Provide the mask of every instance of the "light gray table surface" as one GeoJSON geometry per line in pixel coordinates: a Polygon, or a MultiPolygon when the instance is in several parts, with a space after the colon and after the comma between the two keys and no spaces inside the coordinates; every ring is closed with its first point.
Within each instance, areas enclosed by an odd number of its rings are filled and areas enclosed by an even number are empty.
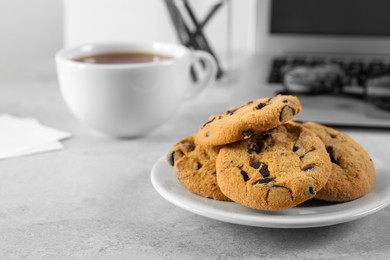
{"type": "MultiPolygon", "coordinates": [[[[22,117],[34,117],[45,125],[71,132],[74,137],[63,142],[65,146],[64,150],[0,161],[0,259],[384,259],[390,257],[390,207],[359,220],[327,227],[300,229],[277,229],[254,227],[227,223],[203,217],[186,211],[168,202],[155,191],[150,180],[150,171],[156,160],[165,154],[176,141],[195,132],[210,114],[220,112],[232,105],[239,105],[247,98],[262,95],[261,91],[254,93],[248,93],[257,89],[256,79],[238,78],[225,86],[213,86],[193,101],[185,103],[175,116],[163,126],[149,135],[138,139],[116,140],[97,135],[76,120],[66,107],[59,91],[54,69],[51,63],[40,66],[38,72],[21,72],[18,78],[0,78],[0,112],[22,117]],[[236,89],[243,81],[248,88],[236,89]]],[[[371,155],[390,164],[390,130],[342,129],[362,145],[371,155]]]]}

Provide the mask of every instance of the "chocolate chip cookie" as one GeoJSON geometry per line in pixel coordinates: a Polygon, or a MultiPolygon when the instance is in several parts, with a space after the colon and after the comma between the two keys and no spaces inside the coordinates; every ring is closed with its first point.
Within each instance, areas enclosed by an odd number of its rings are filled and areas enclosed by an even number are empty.
{"type": "Polygon", "coordinates": [[[198,133],[199,142],[208,145],[221,145],[235,142],[241,140],[247,139],[256,134],[273,128],[292,119],[295,115],[301,111],[301,105],[298,99],[295,96],[279,95],[272,98],[264,98],[250,101],[245,103],[239,107],[234,107],[218,115],[213,115],[209,117],[208,121],[201,126],[198,133]]]}
{"type": "Polygon", "coordinates": [[[354,200],[365,195],[371,191],[375,182],[375,171],[373,162],[368,154],[360,145],[347,135],[332,128],[321,125],[317,123],[310,122],[302,124],[304,127],[314,132],[324,143],[332,163],[332,173],[326,185],[316,194],[315,198],[321,200],[339,202],[354,200]]]}
{"type": "Polygon", "coordinates": [[[275,210],[293,207],[315,196],[320,189],[326,184],[331,172],[331,164],[330,159],[323,143],[314,133],[299,125],[294,123],[287,122],[269,131],[253,135],[247,139],[221,147],[216,164],[218,185],[224,194],[237,203],[253,208],[263,210],[275,210]]]}
{"type": "Polygon", "coordinates": [[[218,147],[210,147],[198,144],[195,140],[194,136],[190,136],[176,143],[172,148],[168,154],[167,157],[168,162],[173,166],[174,173],[181,184],[187,189],[193,193],[204,197],[222,201],[229,200],[221,191],[217,184],[216,175],[216,168],[215,164],[219,149],[218,147]]]}

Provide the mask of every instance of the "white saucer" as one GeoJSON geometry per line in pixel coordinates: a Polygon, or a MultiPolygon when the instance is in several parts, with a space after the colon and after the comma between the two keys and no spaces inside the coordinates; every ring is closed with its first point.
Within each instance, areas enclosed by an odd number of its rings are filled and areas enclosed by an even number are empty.
{"type": "Polygon", "coordinates": [[[194,194],[185,189],[178,181],[175,176],[169,163],[162,156],[154,165],[151,171],[151,180],[154,187],[160,195],[170,202],[177,206],[196,214],[206,217],[226,222],[244,225],[252,226],[276,228],[301,228],[325,226],[351,221],[364,217],[380,210],[390,204],[390,167],[385,163],[377,159],[373,158],[376,170],[377,180],[373,191],[361,198],[350,202],[340,203],[317,203],[309,202],[299,206],[285,210],[275,211],[264,211],[251,209],[232,202],[226,202],[218,201],[201,197],[194,194]]]}

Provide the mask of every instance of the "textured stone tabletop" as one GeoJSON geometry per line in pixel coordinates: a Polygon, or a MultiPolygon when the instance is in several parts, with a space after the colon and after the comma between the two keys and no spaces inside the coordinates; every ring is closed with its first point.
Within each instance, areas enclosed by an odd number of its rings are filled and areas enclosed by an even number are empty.
{"type": "MultiPolygon", "coordinates": [[[[233,103],[240,104],[244,96],[230,100],[232,89],[228,87],[214,87],[195,100],[184,105],[177,115],[165,125],[151,134],[140,139],[117,140],[104,137],[93,133],[74,118],[67,109],[61,97],[53,68],[34,76],[0,80],[0,112],[22,117],[34,117],[46,125],[71,132],[74,137],[64,142],[65,150],[0,161],[0,259],[300,259],[384,259],[390,257],[390,207],[359,220],[327,227],[300,229],[282,229],[260,228],[226,223],[196,215],[175,206],[160,196],[150,183],[150,170],[156,160],[165,154],[174,142],[193,133],[208,115],[220,111],[233,103]],[[213,102],[207,96],[217,97],[213,102]]],[[[390,131],[343,129],[366,148],[372,155],[390,164],[390,131]]]]}

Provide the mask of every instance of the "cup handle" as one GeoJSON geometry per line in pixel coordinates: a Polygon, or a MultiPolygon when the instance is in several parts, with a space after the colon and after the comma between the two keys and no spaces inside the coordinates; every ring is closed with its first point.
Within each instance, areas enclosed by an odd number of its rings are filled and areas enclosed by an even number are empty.
{"type": "Polygon", "coordinates": [[[215,80],[217,72],[217,65],[215,59],[208,53],[204,51],[198,50],[193,50],[192,52],[193,60],[191,69],[194,70],[190,73],[197,79],[191,78],[192,83],[189,85],[189,89],[185,92],[184,99],[190,99],[195,97],[207,87],[212,84],[215,80]],[[192,74],[193,72],[195,75],[192,74]]]}

